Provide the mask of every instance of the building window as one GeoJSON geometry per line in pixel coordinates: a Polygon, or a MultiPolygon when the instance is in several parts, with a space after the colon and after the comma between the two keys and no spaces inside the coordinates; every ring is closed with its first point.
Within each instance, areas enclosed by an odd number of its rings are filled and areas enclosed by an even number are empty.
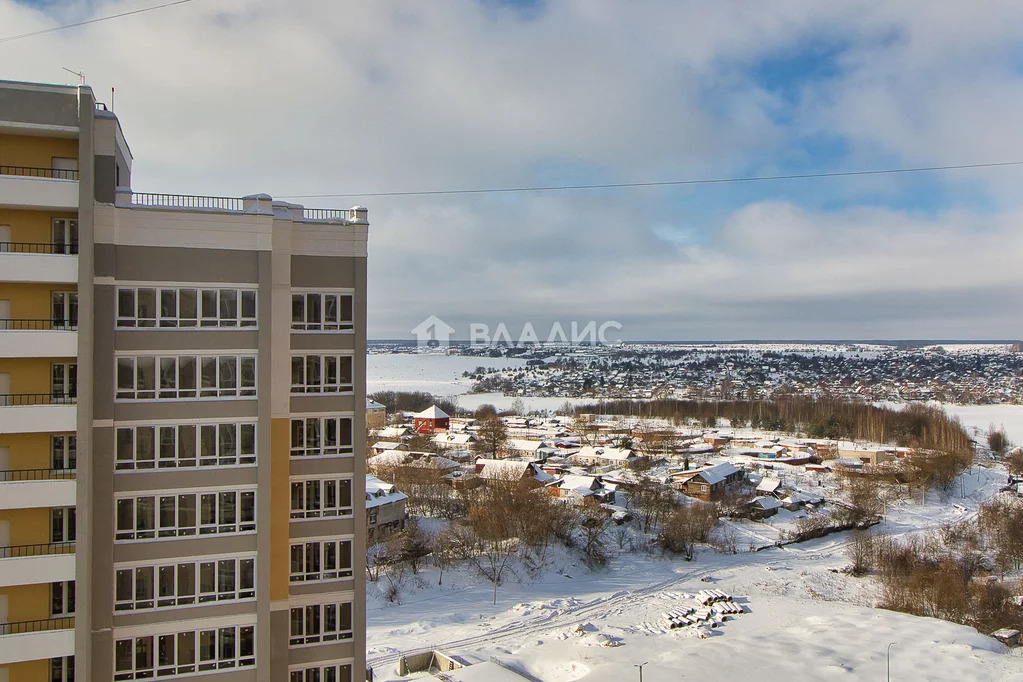
{"type": "Polygon", "coordinates": [[[117,358],[116,373],[116,399],[121,400],[153,400],[210,399],[220,397],[254,397],[256,393],[256,360],[254,356],[236,356],[232,355],[210,356],[181,355],[177,356],[121,356],[117,358]]]}
{"type": "Polygon", "coordinates": [[[352,436],[352,421],[350,417],[309,417],[300,419],[291,419],[291,446],[290,453],[292,457],[311,456],[349,455],[353,453],[352,436]]]}
{"type": "Polygon", "coordinates": [[[75,542],[76,536],[76,509],[73,507],[59,507],[50,509],[51,519],[51,543],[75,542]]]}
{"type": "Polygon", "coordinates": [[[352,663],[331,663],[326,665],[318,665],[311,667],[303,667],[289,670],[289,682],[352,682],[352,663]]]}
{"type": "Polygon", "coordinates": [[[327,332],[335,331],[349,331],[354,328],[353,317],[353,297],[351,293],[295,292],[292,296],[292,330],[327,332]]]}
{"type": "Polygon", "coordinates": [[[256,666],[254,626],[244,625],[116,639],[114,647],[114,681],[139,680],[216,671],[256,666]]]}
{"type": "Polygon", "coordinates": [[[320,604],[291,608],[290,613],[290,645],[313,644],[352,639],[352,606],[349,601],[335,604],[320,604]]]}
{"type": "Polygon", "coordinates": [[[318,582],[352,578],[352,542],[349,538],[338,540],[317,540],[290,544],[290,582],[318,582]]]}
{"type": "Polygon", "coordinates": [[[116,470],[143,470],[159,468],[186,468],[251,465],[256,463],[256,424],[247,423],[234,423],[161,425],[147,425],[131,427],[117,427],[116,432],[116,470]]]}
{"type": "Polygon", "coordinates": [[[291,481],[291,519],[347,517],[353,514],[352,502],[352,481],[350,477],[337,478],[291,481]]]}
{"type": "Polygon", "coordinates": [[[255,491],[208,492],[168,494],[119,498],[115,502],[115,540],[123,542],[161,538],[188,537],[197,535],[250,533],[255,531],[255,491]]]}
{"type": "Polygon", "coordinates": [[[125,611],[184,606],[232,600],[255,599],[255,560],[251,558],[223,558],[211,557],[195,562],[172,563],[152,566],[116,568],[115,573],[115,611],[125,611]]]}
{"type": "Polygon", "coordinates": [[[78,253],[79,245],[79,238],[78,223],[76,219],[62,218],[53,218],[51,225],[51,246],[53,254],[61,254],[70,255],[78,253]]]}
{"type": "Polygon", "coordinates": [[[50,658],[50,682],[74,682],[75,678],[74,668],[75,662],[75,658],[73,654],[72,656],[50,658]]]}
{"type": "Polygon", "coordinates": [[[73,400],[77,397],[77,363],[53,363],[51,366],[51,400],[54,402],[69,402],[73,400]]]}
{"type": "Polygon", "coordinates": [[[123,328],[255,328],[257,324],[257,293],[255,289],[119,287],[117,293],[117,306],[116,327],[123,328]]]}
{"type": "Polygon", "coordinates": [[[78,296],[77,292],[51,292],[51,324],[54,329],[76,329],[78,325],[78,296]]]}
{"type": "Polygon", "coordinates": [[[51,436],[51,468],[55,470],[67,470],[72,471],[76,469],[76,448],[77,439],[76,435],[68,434],[51,436]]]}
{"type": "Polygon", "coordinates": [[[291,394],[347,393],[353,390],[352,378],[353,364],[353,356],[336,354],[324,355],[297,355],[291,358],[292,367],[291,394]]]}
{"type": "Polygon", "coordinates": [[[60,617],[74,615],[75,611],[75,581],[70,581],[54,582],[50,584],[50,611],[51,617],[60,617]]]}

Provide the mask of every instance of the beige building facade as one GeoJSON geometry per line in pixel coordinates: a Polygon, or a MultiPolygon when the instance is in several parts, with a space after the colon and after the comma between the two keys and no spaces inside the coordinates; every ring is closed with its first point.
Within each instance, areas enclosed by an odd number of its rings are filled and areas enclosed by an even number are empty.
{"type": "Polygon", "coordinates": [[[201,675],[226,681],[350,682],[365,675],[365,393],[367,213],[365,209],[308,209],[260,195],[236,198],[150,194],[131,191],[131,153],[116,117],[94,99],[90,88],[0,82],[0,681],[183,679],[201,675]]]}

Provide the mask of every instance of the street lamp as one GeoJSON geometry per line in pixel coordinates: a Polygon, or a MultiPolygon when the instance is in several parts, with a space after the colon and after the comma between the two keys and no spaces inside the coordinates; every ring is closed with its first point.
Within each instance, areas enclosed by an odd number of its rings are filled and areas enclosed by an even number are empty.
{"type": "Polygon", "coordinates": [[[891,647],[897,643],[895,642],[890,642],[887,647],[886,666],[886,676],[888,681],[890,682],[890,655],[891,647]]]}
{"type": "Polygon", "coordinates": [[[637,667],[639,670],[639,682],[643,682],[643,668],[647,663],[648,665],[648,661],[640,664],[634,664],[634,667],[637,667]]]}

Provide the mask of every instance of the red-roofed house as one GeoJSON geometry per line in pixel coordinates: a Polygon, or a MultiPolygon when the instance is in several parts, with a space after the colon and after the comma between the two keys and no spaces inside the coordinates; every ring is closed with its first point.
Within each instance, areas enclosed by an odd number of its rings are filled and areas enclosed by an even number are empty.
{"type": "Polygon", "coordinates": [[[414,432],[422,434],[431,434],[440,431],[444,431],[450,428],[450,417],[438,407],[434,405],[421,412],[414,415],[414,432]]]}

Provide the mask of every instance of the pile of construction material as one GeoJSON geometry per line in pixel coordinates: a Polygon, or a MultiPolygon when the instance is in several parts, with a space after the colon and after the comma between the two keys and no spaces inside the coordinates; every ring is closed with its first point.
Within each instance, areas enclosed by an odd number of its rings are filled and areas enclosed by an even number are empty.
{"type": "Polygon", "coordinates": [[[743,614],[745,610],[743,606],[735,602],[731,596],[719,590],[710,589],[701,591],[694,595],[689,595],[700,605],[694,606],[686,606],[661,614],[662,625],[669,629],[675,629],[693,626],[708,625],[715,628],[722,616],[743,614]]]}

